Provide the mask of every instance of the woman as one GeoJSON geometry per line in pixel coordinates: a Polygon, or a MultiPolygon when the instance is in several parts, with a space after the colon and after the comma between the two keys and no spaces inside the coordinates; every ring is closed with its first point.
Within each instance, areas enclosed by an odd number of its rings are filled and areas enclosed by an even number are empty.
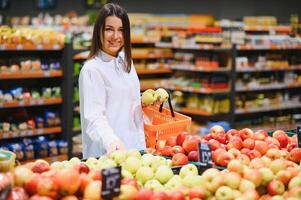
{"type": "Polygon", "coordinates": [[[128,149],[135,148],[140,150],[145,148],[145,142],[140,94],[140,86],[138,77],[135,69],[132,63],[130,37],[130,24],[128,16],[124,8],[116,4],[108,3],[102,7],[94,25],[91,48],[89,58],[84,65],[80,73],[79,80],[80,103],[83,151],[83,158],[93,157],[97,157],[104,154],[109,154],[113,151],[119,149],[128,149]]]}

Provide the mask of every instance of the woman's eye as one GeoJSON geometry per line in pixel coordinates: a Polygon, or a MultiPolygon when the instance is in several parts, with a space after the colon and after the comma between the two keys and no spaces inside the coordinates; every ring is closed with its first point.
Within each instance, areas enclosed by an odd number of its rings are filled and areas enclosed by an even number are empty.
{"type": "Polygon", "coordinates": [[[113,29],[111,28],[106,28],[105,31],[113,31],[113,29]]]}

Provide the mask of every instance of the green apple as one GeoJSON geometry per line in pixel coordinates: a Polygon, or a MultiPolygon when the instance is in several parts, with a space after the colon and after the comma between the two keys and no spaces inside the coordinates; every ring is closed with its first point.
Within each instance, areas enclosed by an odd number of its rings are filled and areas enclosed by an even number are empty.
{"type": "Polygon", "coordinates": [[[300,187],[301,185],[301,177],[299,176],[295,176],[297,177],[293,177],[290,181],[288,185],[288,188],[289,190],[295,187],[300,187]]]}
{"type": "Polygon", "coordinates": [[[216,199],[219,200],[232,200],[234,196],[233,191],[230,187],[226,186],[221,186],[223,187],[218,188],[215,194],[216,199]]]}
{"type": "MultiPolygon", "coordinates": [[[[97,159],[93,157],[89,157],[86,162],[87,165],[92,164],[97,164],[98,162],[98,160],[97,159]]],[[[64,162],[64,161],[63,160],[63,162],[64,162]]]]}
{"type": "Polygon", "coordinates": [[[141,156],[142,165],[145,166],[151,167],[152,161],[153,163],[154,156],[151,154],[145,154],[141,156]]]}
{"type": "Polygon", "coordinates": [[[97,169],[98,170],[114,167],[117,166],[115,162],[112,160],[111,159],[107,159],[107,160],[100,162],[102,161],[98,161],[97,165],[96,163],[97,169]]]}
{"type": "Polygon", "coordinates": [[[110,158],[115,161],[117,165],[119,165],[126,160],[127,156],[126,157],[126,152],[121,150],[115,150],[117,151],[113,151],[110,155],[109,158],[110,158]]]}
{"type": "Polygon", "coordinates": [[[270,168],[263,168],[259,169],[259,170],[262,175],[263,179],[262,178],[262,182],[261,184],[265,186],[274,179],[274,174],[270,168]]]}
{"type": "Polygon", "coordinates": [[[251,189],[255,189],[256,187],[254,183],[248,180],[244,179],[242,179],[239,187],[239,190],[243,193],[248,190],[251,189]]]}
{"type": "Polygon", "coordinates": [[[131,173],[125,169],[123,168],[122,167],[121,174],[122,178],[133,178],[135,177],[131,174],[133,173],[131,173]]]}
{"type": "Polygon", "coordinates": [[[130,185],[124,184],[120,186],[120,195],[118,197],[119,200],[125,200],[134,199],[138,191],[136,187],[132,185],[130,185]]]}
{"type": "Polygon", "coordinates": [[[157,93],[152,89],[148,89],[142,93],[142,95],[141,99],[143,104],[148,105],[152,105],[156,100],[157,102],[158,97],[157,93]]]}
{"type": "Polygon", "coordinates": [[[164,89],[163,88],[159,88],[155,91],[157,95],[158,96],[159,96],[161,101],[165,102],[169,97],[169,96],[168,92],[164,89]]]}
{"type": "Polygon", "coordinates": [[[64,164],[63,163],[59,161],[54,161],[56,162],[51,163],[50,167],[53,169],[63,169],[64,168],[64,164]]]}
{"type": "Polygon", "coordinates": [[[204,185],[204,181],[202,176],[198,175],[195,175],[189,174],[188,175],[184,177],[183,182],[184,186],[191,188],[193,187],[202,186],[204,185]]]}
{"type": "Polygon", "coordinates": [[[180,170],[180,173],[179,174],[181,178],[183,178],[187,176],[189,174],[194,175],[198,175],[198,170],[196,166],[192,164],[188,164],[184,165],[180,170]]]}
{"type": "Polygon", "coordinates": [[[168,167],[172,167],[172,160],[170,159],[166,159],[166,163],[168,167]]]}
{"type": "Polygon", "coordinates": [[[232,172],[228,172],[224,174],[223,173],[224,181],[225,186],[228,186],[233,189],[238,189],[241,181],[241,175],[238,173],[231,171],[232,172]]]}
{"type": "Polygon", "coordinates": [[[103,162],[107,160],[108,159],[109,159],[107,156],[103,155],[99,157],[98,161],[103,162]]]}
{"type": "Polygon", "coordinates": [[[168,182],[174,175],[172,170],[168,166],[162,165],[164,166],[159,166],[157,169],[156,174],[155,172],[155,177],[160,183],[164,184],[168,182]]]}
{"type": "Polygon", "coordinates": [[[147,166],[143,166],[139,168],[136,173],[136,179],[142,183],[143,184],[147,182],[147,181],[152,179],[154,176],[153,170],[149,167],[147,166]]]}
{"type": "Polygon", "coordinates": [[[136,157],[137,159],[141,159],[141,155],[139,151],[136,149],[131,149],[127,151],[127,157],[136,157]]]}
{"type": "Polygon", "coordinates": [[[179,175],[175,175],[165,184],[165,188],[168,190],[172,191],[177,189],[183,186],[183,181],[179,175]]]}
{"type": "Polygon", "coordinates": [[[141,164],[141,160],[136,157],[128,157],[125,161],[123,166],[125,166],[123,167],[134,175],[139,168],[140,168],[141,164]]]}
{"type": "Polygon", "coordinates": [[[160,166],[167,165],[166,160],[164,157],[158,156],[154,156],[153,160],[150,166],[154,172],[156,172],[158,167],[160,166]]]}
{"type": "Polygon", "coordinates": [[[269,168],[274,172],[272,173],[277,174],[278,171],[282,170],[286,170],[286,165],[284,160],[282,159],[277,159],[275,160],[274,160],[270,163],[269,168]]]}
{"type": "Polygon", "coordinates": [[[62,161],[62,163],[64,166],[64,168],[71,169],[74,167],[73,164],[72,165],[69,161],[65,160],[66,161],[62,161]]]}
{"type": "Polygon", "coordinates": [[[74,157],[69,160],[69,161],[73,166],[78,165],[81,161],[78,157],[74,157]]]}
{"type": "Polygon", "coordinates": [[[157,180],[155,179],[151,179],[153,180],[149,180],[144,184],[144,188],[149,189],[156,192],[164,191],[165,189],[163,185],[157,180]]]}

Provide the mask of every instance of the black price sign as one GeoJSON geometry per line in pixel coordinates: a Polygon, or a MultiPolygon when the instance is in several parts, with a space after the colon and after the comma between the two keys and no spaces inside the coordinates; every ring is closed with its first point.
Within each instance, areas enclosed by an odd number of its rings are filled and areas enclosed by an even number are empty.
{"type": "Polygon", "coordinates": [[[301,127],[299,126],[297,126],[297,137],[298,143],[298,147],[301,148],[301,127]]]}
{"type": "Polygon", "coordinates": [[[104,199],[113,199],[113,197],[117,196],[120,194],[121,176],[121,167],[114,167],[112,168],[104,169],[101,171],[102,177],[102,188],[101,197],[104,199]]]}
{"type": "Polygon", "coordinates": [[[212,168],[212,155],[211,146],[209,144],[203,143],[199,143],[199,161],[201,165],[201,166],[210,168],[211,166],[212,168]]]}

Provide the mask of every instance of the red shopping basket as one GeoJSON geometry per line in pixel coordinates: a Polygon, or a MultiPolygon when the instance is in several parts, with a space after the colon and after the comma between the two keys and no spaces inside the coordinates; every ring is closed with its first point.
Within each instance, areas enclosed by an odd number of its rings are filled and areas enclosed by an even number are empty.
{"type": "Polygon", "coordinates": [[[182,114],[173,111],[170,99],[168,99],[170,110],[166,108],[163,108],[163,103],[160,107],[158,106],[148,106],[143,108],[144,115],[148,117],[151,123],[144,123],[144,129],[147,147],[156,148],[156,144],[158,140],[165,140],[174,135],[177,136],[182,132],[188,130],[191,124],[191,118],[182,114]]]}

